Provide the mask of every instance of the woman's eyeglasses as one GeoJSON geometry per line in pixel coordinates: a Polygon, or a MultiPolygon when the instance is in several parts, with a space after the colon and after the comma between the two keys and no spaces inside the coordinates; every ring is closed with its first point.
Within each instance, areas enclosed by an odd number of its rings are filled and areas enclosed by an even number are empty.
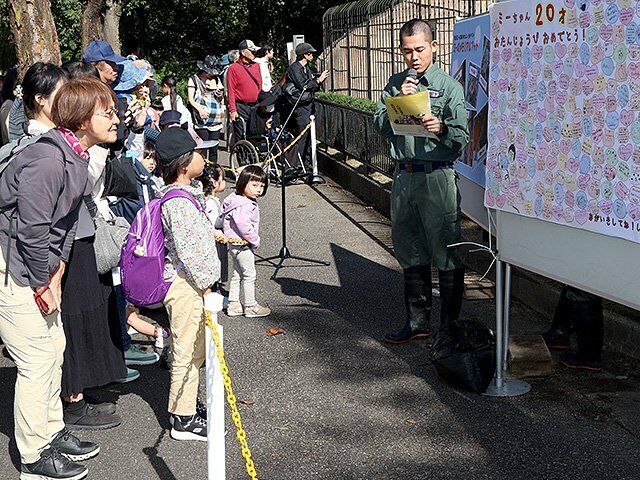
{"type": "Polygon", "coordinates": [[[112,108],[104,112],[100,112],[94,113],[94,115],[101,116],[103,117],[112,119],[117,117],[117,113],[118,113],[116,108],[112,108]]]}

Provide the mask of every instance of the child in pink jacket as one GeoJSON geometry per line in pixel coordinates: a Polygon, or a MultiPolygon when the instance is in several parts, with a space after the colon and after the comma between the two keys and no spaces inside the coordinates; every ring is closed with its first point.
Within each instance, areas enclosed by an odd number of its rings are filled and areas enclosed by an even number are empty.
{"type": "Polygon", "coordinates": [[[255,287],[256,275],[254,251],[260,246],[259,227],[260,216],[257,198],[265,194],[268,186],[266,172],[256,165],[249,165],[243,169],[236,182],[235,191],[223,201],[220,215],[216,223],[216,228],[221,229],[227,243],[233,266],[233,272],[229,289],[229,302],[227,310],[227,316],[265,317],[271,313],[270,308],[259,305],[255,298],[255,287]],[[241,284],[244,295],[244,310],[240,300],[240,290],[241,284]]]}

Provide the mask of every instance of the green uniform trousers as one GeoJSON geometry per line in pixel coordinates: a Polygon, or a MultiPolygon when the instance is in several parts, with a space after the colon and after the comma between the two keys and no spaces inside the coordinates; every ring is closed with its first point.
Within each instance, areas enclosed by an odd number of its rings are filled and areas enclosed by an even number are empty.
{"type": "Polygon", "coordinates": [[[433,264],[440,270],[447,271],[464,267],[456,247],[447,249],[447,245],[460,242],[460,195],[457,184],[457,173],[451,168],[441,168],[429,173],[423,172],[410,173],[396,168],[394,175],[391,198],[392,239],[396,258],[404,270],[411,267],[433,264]]]}

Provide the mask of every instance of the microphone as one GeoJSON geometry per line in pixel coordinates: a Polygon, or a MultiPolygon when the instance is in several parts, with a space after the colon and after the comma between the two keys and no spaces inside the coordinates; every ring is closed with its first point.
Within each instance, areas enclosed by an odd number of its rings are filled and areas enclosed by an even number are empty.
{"type": "Polygon", "coordinates": [[[417,75],[418,75],[416,70],[412,68],[407,71],[407,78],[417,79],[417,75]]]}

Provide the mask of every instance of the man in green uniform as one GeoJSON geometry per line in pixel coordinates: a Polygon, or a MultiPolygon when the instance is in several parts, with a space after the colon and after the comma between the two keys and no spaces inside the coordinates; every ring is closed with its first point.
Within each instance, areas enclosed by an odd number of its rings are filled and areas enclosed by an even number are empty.
{"type": "Polygon", "coordinates": [[[461,308],[464,285],[464,270],[457,248],[447,248],[460,240],[460,196],[453,164],[468,141],[469,137],[464,95],[461,85],[433,63],[433,55],[437,48],[431,29],[425,21],[414,19],[404,24],[400,31],[400,48],[408,69],[391,77],[383,92],[374,117],[376,127],[390,142],[392,158],[396,161],[391,200],[392,238],[396,257],[404,271],[405,299],[407,317],[404,327],[399,331],[387,334],[384,339],[388,343],[405,343],[416,338],[426,337],[430,335],[431,287],[431,263],[439,269],[441,309],[441,324],[456,320],[461,308]],[[422,118],[422,127],[433,136],[423,137],[394,135],[384,101],[386,97],[412,94],[424,90],[429,90],[432,115],[422,118]]]}

